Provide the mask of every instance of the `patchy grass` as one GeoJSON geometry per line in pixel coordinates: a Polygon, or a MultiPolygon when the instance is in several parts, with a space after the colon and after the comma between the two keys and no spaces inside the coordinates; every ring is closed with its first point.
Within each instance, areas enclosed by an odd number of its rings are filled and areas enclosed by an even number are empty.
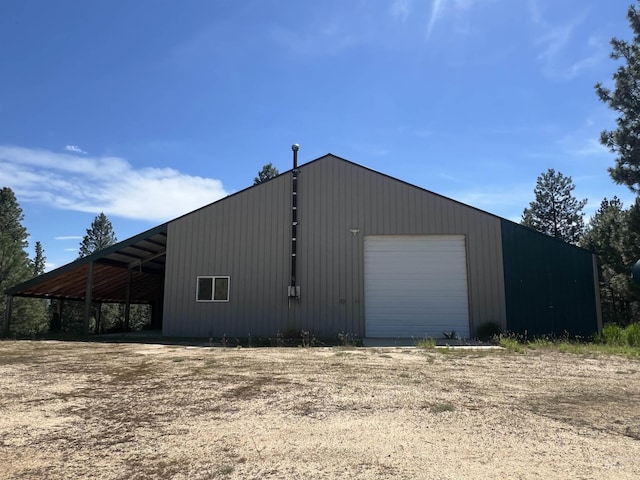
{"type": "Polygon", "coordinates": [[[429,405],[429,410],[433,413],[453,412],[456,408],[455,407],[452,403],[448,402],[437,402],[429,405]]]}
{"type": "Polygon", "coordinates": [[[213,477],[216,478],[224,477],[229,475],[232,474],[235,468],[234,467],[230,465],[226,465],[221,467],[213,472],[213,477]]]}
{"type": "MultiPolygon", "coordinates": [[[[630,358],[640,358],[640,322],[623,328],[616,325],[606,325],[601,333],[594,338],[588,339],[579,337],[570,339],[566,336],[560,337],[545,335],[532,338],[510,332],[502,333],[495,335],[491,338],[491,343],[503,347],[504,352],[486,350],[473,352],[477,355],[489,355],[497,353],[512,353],[523,354],[529,351],[553,351],[562,353],[594,357],[605,355],[618,355],[630,358]]],[[[458,354],[469,353],[455,348],[441,349],[436,349],[436,343],[433,339],[427,338],[416,341],[416,346],[424,350],[431,350],[446,354],[454,353],[458,354]]]]}
{"type": "Polygon", "coordinates": [[[99,478],[109,480],[128,478],[206,479],[275,478],[417,478],[424,472],[437,472],[443,478],[458,478],[461,457],[471,477],[479,479],[525,477],[531,473],[530,452],[539,450],[558,461],[537,463],[535,472],[542,478],[561,478],[569,471],[577,478],[640,478],[636,455],[640,426],[640,359],[609,355],[562,352],[560,342],[538,342],[508,350],[483,352],[412,348],[263,348],[259,349],[205,348],[154,345],[45,342],[0,342],[0,399],[4,410],[0,420],[0,457],[4,478],[99,478]]]}
{"type": "Polygon", "coordinates": [[[523,338],[513,334],[502,334],[498,336],[498,341],[499,345],[503,347],[507,352],[514,353],[524,353],[527,347],[525,342],[523,338]]]}
{"type": "Polygon", "coordinates": [[[611,328],[608,334],[600,334],[593,342],[580,339],[555,338],[546,336],[527,341],[517,335],[501,336],[499,343],[509,351],[521,353],[525,350],[554,351],[578,355],[596,357],[602,355],[618,355],[630,358],[640,358],[640,343],[636,344],[635,327],[624,329],[614,326],[615,334],[611,335],[611,328]]]}

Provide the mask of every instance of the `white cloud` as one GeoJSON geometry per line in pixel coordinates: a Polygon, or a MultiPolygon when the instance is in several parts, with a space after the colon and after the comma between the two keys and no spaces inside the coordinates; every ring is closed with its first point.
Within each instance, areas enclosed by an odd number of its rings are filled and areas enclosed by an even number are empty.
{"type": "Polygon", "coordinates": [[[228,194],[219,180],[188,175],[170,168],[147,168],[137,169],[124,159],[116,157],[84,157],[38,149],[33,149],[11,146],[0,146],[0,184],[11,187],[23,201],[44,203],[60,209],[94,213],[102,211],[108,214],[126,218],[159,221],[166,221],[224,197],[228,194]]]}
{"type": "Polygon", "coordinates": [[[600,143],[597,138],[592,138],[580,139],[569,136],[562,139],[560,143],[565,149],[566,153],[572,156],[582,157],[587,156],[609,156],[610,154],[609,149],[600,143]]]}
{"type": "Polygon", "coordinates": [[[585,40],[578,30],[587,17],[587,12],[584,12],[565,24],[551,25],[544,20],[539,11],[535,10],[536,14],[532,16],[532,20],[540,32],[533,45],[538,49],[537,60],[541,63],[542,72],[546,77],[556,80],[571,80],[586,71],[593,68],[600,62],[607,58],[606,42],[597,36],[592,34],[585,40]]]}
{"type": "Polygon", "coordinates": [[[611,116],[610,112],[597,109],[589,116],[583,120],[581,124],[575,126],[573,130],[565,133],[555,141],[559,148],[558,155],[562,157],[566,157],[583,161],[584,157],[592,157],[609,160],[613,157],[608,148],[600,143],[600,131],[597,125],[607,125],[610,121],[611,116]]]}
{"type": "Polygon", "coordinates": [[[361,152],[369,156],[383,157],[388,155],[392,151],[384,145],[373,143],[365,143],[359,142],[352,145],[355,151],[361,152]]]}
{"type": "Polygon", "coordinates": [[[529,14],[530,18],[534,24],[539,25],[544,22],[540,8],[537,0],[528,0],[528,6],[529,14]]]}
{"type": "Polygon", "coordinates": [[[469,28],[463,25],[469,18],[469,12],[475,7],[494,3],[495,0],[432,0],[425,33],[425,40],[428,41],[436,25],[447,16],[451,16],[455,17],[454,24],[448,27],[448,31],[465,35],[469,33],[469,28]]]}
{"type": "Polygon", "coordinates": [[[433,0],[432,5],[431,12],[430,14],[425,37],[428,40],[438,19],[440,15],[441,0],[433,0]]]}
{"type": "Polygon", "coordinates": [[[392,16],[399,19],[404,22],[408,18],[410,10],[411,0],[395,0],[392,4],[390,9],[392,16]]]}
{"type": "Polygon", "coordinates": [[[568,45],[575,27],[575,24],[569,24],[546,28],[545,31],[541,36],[536,39],[535,43],[540,49],[537,58],[542,61],[548,63],[555,61],[560,54],[568,45]]]}
{"type": "Polygon", "coordinates": [[[85,154],[87,154],[87,152],[83,150],[79,147],[75,145],[66,145],[65,148],[65,150],[76,153],[85,154]]]}
{"type": "Polygon", "coordinates": [[[492,208],[499,207],[504,210],[516,208],[521,210],[531,201],[533,189],[530,185],[514,185],[505,191],[504,187],[498,187],[458,191],[455,196],[450,197],[462,202],[490,212],[492,208]]]}
{"type": "Polygon", "coordinates": [[[533,198],[533,183],[525,183],[519,182],[511,185],[505,189],[504,185],[484,185],[479,187],[475,185],[465,188],[456,187],[452,185],[450,189],[445,188],[439,193],[463,203],[514,221],[519,222],[523,210],[533,198]]]}
{"type": "Polygon", "coordinates": [[[458,176],[452,175],[448,173],[444,172],[441,172],[437,175],[441,178],[449,182],[462,184],[469,185],[473,183],[466,178],[462,178],[458,176]]]}

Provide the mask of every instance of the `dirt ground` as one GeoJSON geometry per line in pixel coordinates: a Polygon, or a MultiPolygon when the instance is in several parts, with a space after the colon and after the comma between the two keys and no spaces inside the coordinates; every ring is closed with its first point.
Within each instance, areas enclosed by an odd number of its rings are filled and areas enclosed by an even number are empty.
{"type": "Polygon", "coordinates": [[[508,353],[502,352],[438,352],[413,348],[277,348],[233,349],[135,344],[0,341],[0,478],[193,479],[229,478],[360,479],[397,478],[451,479],[636,479],[640,478],[640,362],[616,357],[587,357],[551,352],[508,353]]]}

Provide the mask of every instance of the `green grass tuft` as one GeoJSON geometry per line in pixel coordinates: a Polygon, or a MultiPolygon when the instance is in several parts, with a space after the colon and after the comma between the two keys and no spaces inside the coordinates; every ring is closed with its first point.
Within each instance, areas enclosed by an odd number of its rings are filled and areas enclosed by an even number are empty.
{"type": "Polygon", "coordinates": [[[624,328],[614,324],[609,324],[605,325],[601,333],[597,336],[596,341],[609,347],[625,347],[640,348],[640,323],[633,323],[624,328]]]}
{"type": "Polygon", "coordinates": [[[420,339],[416,342],[416,346],[420,348],[427,349],[434,349],[436,345],[436,343],[435,339],[429,337],[425,337],[427,338],[420,339]]]}
{"type": "Polygon", "coordinates": [[[516,353],[525,353],[526,347],[523,341],[523,338],[515,334],[500,334],[497,338],[499,345],[509,352],[516,353]]]}

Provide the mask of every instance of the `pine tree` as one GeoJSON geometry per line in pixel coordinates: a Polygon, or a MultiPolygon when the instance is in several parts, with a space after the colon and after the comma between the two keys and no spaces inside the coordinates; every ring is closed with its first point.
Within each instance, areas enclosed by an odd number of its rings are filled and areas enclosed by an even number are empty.
{"type": "Polygon", "coordinates": [[[608,170],[615,183],[627,185],[634,193],[640,193],[640,43],[640,13],[636,7],[632,5],[628,10],[627,16],[633,33],[633,39],[629,41],[612,38],[611,43],[612,48],[611,59],[624,61],[613,75],[616,87],[612,90],[604,87],[602,83],[596,83],[595,89],[599,99],[618,114],[616,129],[602,132],[599,141],[613,153],[617,154],[614,167],[608,170]]]}
{"type": "Polygon", "coordinates": [[[41,242],[36,240],[35,247],[35,255],[32,261],[32,274],[35,276],[41,275],[45,272],[46,260],[41,242]]]}
{"type": "Polygon", "coordinates": [[[571,177],[566,177],[560,172],[556,173],[554,169],[550,169],[539,176],[534,190],[535,200],[529,203],[529,207],[524,209],[521,224],[533,228],[541,232],[576,245],[584,231],[583,209],[587,202],[587,198],[579,201],[571,194],[575,188],[571,177]]]}
{"type": "Polygon", "coordinates": [[[625,255],[628,263],[633,264],[640,258],[640,197],[636,197],[634,204],[627,210],[627,230],[623,239],[625,255]]]}
{"type": "Polygon", "coordinates": [[[258,172],[258,176],[254,178],[254,185],[260,184],[266,181],[279,175],[278,169],[274,167],[272,163],[268,163],[262,167],[262,169],[258,172]]]}
{"type": "MultiPolygon", "coordinates": [[[[15,306],[16,318],[13,325],[12,331],[19,336],[33,336],[47,331],[49,327],[49,317],[48,304],[47,300],[36,298],[20,298],[15,300],[15,306]]],[[[35,246],[35,257],[29,261],[29,276],[34,277],[44,273],[46,260],[41,242],[36,241],[35,246]]]]}
{"type": "MultiPolygon", "coordinates": [[[[630,273],[633,269],[633,265],[640,259],[640,197],[636,197],[634,204],[626,211],[627,215],[626,220],[627,222],[625,234],[623,238],[623,246],[626,268],[624,273],[630,280],[630,273]]],[[[632,283],[634,293],[638,301],[635,307],[640,308],[640,287],[632,283]]],[[[640,312],[634,310],[633,321],[640,321],[640,312]]]]}
{"type": "Polygon", "coordinates": [[[599,208],[589,222],[589,228],[580,241],[580,245],[598,254],[600,292],[603,320],[606,323],[610,322],[624,325],[633,320],[637,306],[637,289],[630,280],[629,273],[633,262],[629,255],[629,245],[630,234],[629,229],[630,211],[624,210],[622,202],[615,196],[612,200],[604,199],[599,208]]]}
{"type": "MultiPolygon", "coordinates": [[[[91,224],[91,228],[86,230],[87,233],[80,244],[79,257],[83,258],[116,243],[117,239],[111,223],[104,213],[100,213],[91,224]]],[[[96,333],[120,330],[124,329],[124,306],[116,304],[99,304],[93,306],[96,333]]],[[[139,328],[148,323],[150,316],[146,305],[131,305],[131,327],[139,328]]],[[[84,316],[84,306],[77,305],[67,309],[67,318],[72,323],[78,323],[84,316]]]]}
{"type": "Polygon", "coordinates": [[[28,236],[26,228],[22,226],[24,216],[13,191],[7,187],[0,189],[0,309],[0,315],[4,316],[6,307],[5,290],[13,285],[25,280],[28,276],[29,261],[28,256],[24,249],[28,246],[27,240],[28,236]]]}
{"type": "Polygon", "coordinates": [[[79,255],[79,259],[90,255],[97,251],[104,249],[116,243],[117,239],[113,230],[113,227],[110,221],[102,211],[99,215],[97,215],[91,225],[91,228],[86,230],[86,234],[80,244],[79,255]]]}
{"type": "Polygon", "coordinates": [[[25,218],[13,192],[10,188],[5,187],[0,190],[0,285],[6,288],[13,282],[22,280],[24,276],[24,270],[28,263],[28,258],[24,249],[28,246],[27,240],[28,236],[26,228],[21,223],[25,218]]]}
{"type": "MultiPolygon", "coordinates": [[[[612,77],[615,83],[613,89],[605,88],[602,83],[596,83],[595,88],[598,98],[617,114],[615,129],[603,131],[600,136],[600,142],[616,155],[614,166],[608,169],[610,175],[616,183],[625,185],[636,194],[640,194],[640,29],[640,12],[637,5],[631,5],[626,13],[633,36],[630,41],[614,38],[610,41],[612,49],[610,57],[620,63],[612,77]]],[[[635,203],[625,213],[625,226],[624,233],[619,241],[623,265],[616,269],[617,276],[610,280],[610,284],[620,292],[623,318],[622,323],[640,320],[640,289],[629,280],[629,274],[635,261],[640,257],[640,199],[636,198],[635,203]]],[[[606,255],[600,260],[603,265],[603,278],[608,279],[606,267],[610,266],[606,255]]],[[[605,305],[603,301],[603,315],[605,305]]]]}
{"type": "MultiPolygon", "coordinates": [[[[34,266],[25,250],[28,245],[28,234],[26,229],[22,224],[24,216],[15,196],[10,188],[5,187],[0,190],[0,301],[1,315],[5,315],[6,302],[4,290],[33,276],[34,272],[34,266]]],[[[11,329],[12,334],[20,336],[32,336],[46,331],[48,324],[46,308],[43,300],[30,298],[15,298],[13,302],[11,329]]]]}

